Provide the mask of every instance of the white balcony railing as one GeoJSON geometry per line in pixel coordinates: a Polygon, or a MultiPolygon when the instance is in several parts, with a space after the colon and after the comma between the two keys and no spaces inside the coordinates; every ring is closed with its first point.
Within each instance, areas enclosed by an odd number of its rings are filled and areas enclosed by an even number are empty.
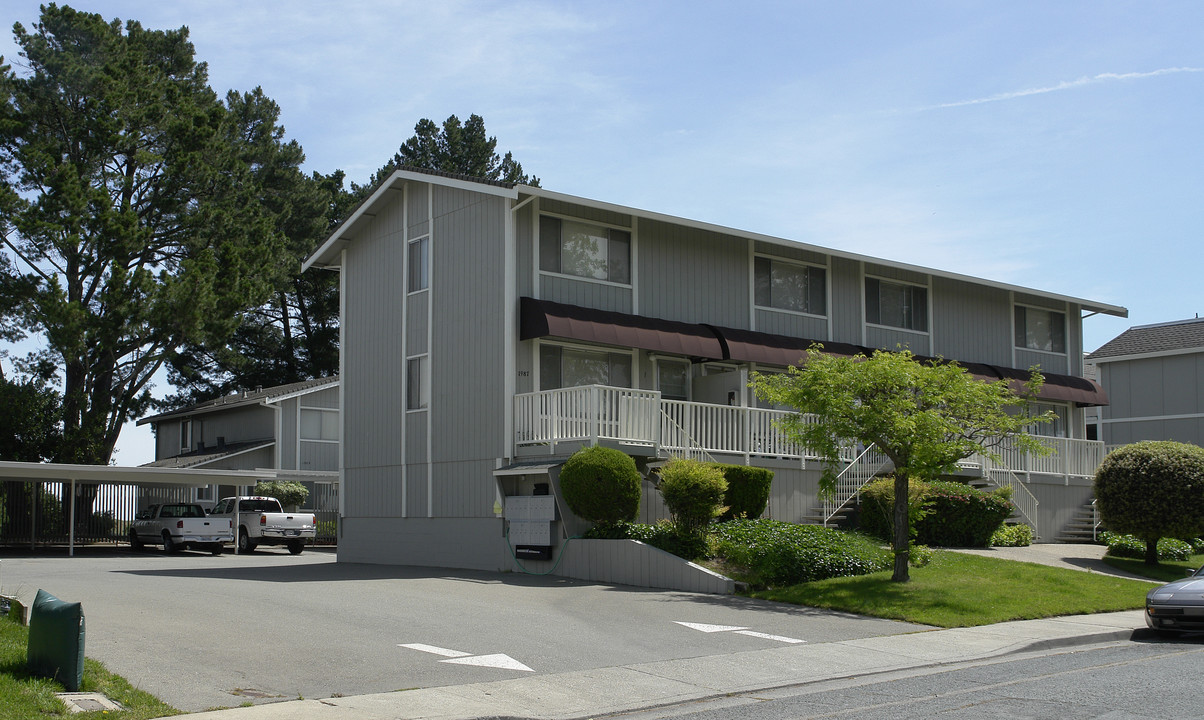
{"type": "MultiPolygon", "coordinates": [[[[792,412],[661,399],[660,392],[594,385],[521,394],[515,397],[515,443],[517,447],[548,446],[552,453],[558,443],[573,442],[596,444],[602,440],[647,447],[651,456],[681,455],[695,457],[710,455],[764,456],[803,461],[817,456],[788,438],[776,425],[792,412]]],[[[1002,465],[1021,478],[1033,473],[1066,477],[1091,477],[1105,455],[1102,442],[1062,438],[1040,438],[1055,451],[1047,456],[1035,456],[1007,444],[997,449],[1002,465]]],[[[845,462],[855,460],[852,447],[845,462]]]]}

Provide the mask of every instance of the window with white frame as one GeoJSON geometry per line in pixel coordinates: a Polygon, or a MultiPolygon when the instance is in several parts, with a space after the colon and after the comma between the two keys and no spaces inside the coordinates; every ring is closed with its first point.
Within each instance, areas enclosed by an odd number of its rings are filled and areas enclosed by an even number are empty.
{"type": "Polygon", "coordinates": [[[921,332],[928,332],[928,311],[927,288],[923,286],[901,283],[870,277],[865,277],[866,314],[867,324],[879,325],[921,332]]]}
{"type": "Polygon", "coordinates": [[[541,271],[568,275],[623,284],[631,284],[631,232],[624,230],[544,215],[540,217],[539,259],[541,271]]]}
{"type": "Polygon", "coordinates": [[[195,489],[195,496],[194,500],[200,502],[213,502],[215,494],[213,486],[202,486],[195,489]]]}
{"type": "Polygon", "coordinates": [[[186,452],[191,450],[192,444],[192,420],[182,420],[180,426],[180,447],[182,451],[186,452]]]}
{"type": "Polygon", "coordinates": [[[632,387],[632,354],[548,344],[540,344],[540,390],[546,390],[587,385],[600,385],[616,387],[632,387]]]}
{"type": "Polygon", "coordinates": [[[424,355],[407,359],[406,371],[406,410],[422,410],[429,408],[430,396],[430,379],[429,356],[424,355]]]}
{"type": "Polygon", "coordinates": [[[429,250],[430,240],[429,235],[410,240],[408,247],[408,258],[407,291],[411,293],[426,289],[429,284],[429,250]]]}
{"type": "Polygon", "coordinates": [[[1019,348],[1058,353],[1066,353],[1066,320],[1065,313],[1026,306],[1016,305],[1015,310],[1015,345],[1019,348]]]}
{"type": "Polygon", "coordinates": [[[754,299],[757,306],[817,315],[826,315],[826,272],[824,268],[800,264],[772,258],[758,256],[754,260],[754,299]]]}
{"type": "Polygon", "coordinates": [[[333,409],[302,408],[300,412],[300,439],[310,441],[338,441],[340,436],[339,412],[333,409]]]}
{"type": "Polygon", "coordinates": [[[690,370],[690,363],[686,361],[667,360],[662,358],[657,360],[657,386],[662,398],[667,399],[684,401],[689,399],[690,370]]]}

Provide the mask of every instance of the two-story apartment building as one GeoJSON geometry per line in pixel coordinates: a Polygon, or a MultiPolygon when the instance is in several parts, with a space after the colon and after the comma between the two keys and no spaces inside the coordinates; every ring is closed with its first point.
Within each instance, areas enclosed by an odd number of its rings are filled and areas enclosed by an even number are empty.
{"type": "Polygon", "coordinates": [[[785,441],[773,426],[784,410],[760,406],[748,386],[751,371],[781,372],[817,340],[831,353],[907,347],[917,354],[959,360],[983,378],[1020,378],[1035,364],[1047,375],[1042,400],[1060,419],[1044,430],[1058,454],[1041,459],[1006,453],[1002,465],[981,458],[966,462],[967,471],[1016,486],[1029,521],[1050,537],[1091,494],[1090,476],[1102,455],[1102,444],[1086,440],[1082,407],[1106,402],[1100,387],[1083,379],[1082,314],[1126,315],[1123,307],[855,254],[536,188],[402,169],[386,179],[307,261],[306,268],[340,271],[342,436],[340,560],[497,569],[511,568],[514,544],[557,545],[577,527],[555,493],[559,463],[581,445],[606,442],[633,455],[642,467],[677,453],[771,467],[775,477],[768,516],[798,522],[816,511],[819,467],[806,451],[785,441]],[[512,498],[546,492],[557,502],[553,522],[531,536],[515,536],[516,523],[552,516],[521,517],[512,498]]]}
{"type": "MultiPolygon", "coordinates": [[[[339,378],[320,378],[271,388],[248,390],[176,410],[140,419],[138,425],[151,424],[155,437],[156,459],[148,467],[235,470],[273,470],[276,480],[303,482],[310,490],[307,508],[319,511],[320,520],[333,520],[337,515],[337,487],[340,449],[339,378]]],[[[236,493],[236,487],[225,485],[209,485],[193,489],[191,500],[209,507],[219,499],[236,493]]]]}

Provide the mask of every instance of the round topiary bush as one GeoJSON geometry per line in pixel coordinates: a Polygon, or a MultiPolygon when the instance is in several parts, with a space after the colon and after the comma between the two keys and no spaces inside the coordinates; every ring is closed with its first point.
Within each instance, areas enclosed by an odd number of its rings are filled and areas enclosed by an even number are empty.
{"type": "Polygon", "coordinates": [[[565,501],[572,512],[582,519],[596,523],[630,522],[637,518],[641,491],[641,477],[631,457],[616,449],[594,446],[579,450],[566,461],[560,472],[560,487],[565,501]]]}
{"type": "Polygon", "coordinates": [[[672,516],[673,522],[684,532],[698,532],[723,512],[723,502],[727,487],[723,471],[714,465],[684,458],[674,458],[661,469],[658,487],[672,516]]]}
{"type": "Polygon", "coordinates": [[[738,465],[720,465],[728,487],[724,500],[727,510],[720,516],[720,521],[742,518],[753,519],[759,518],[766,509],[774,475],[773,471],[763,468],[738,465]]]}
{"type": "Polygon", "coordinates": [[[1108,454],[1097,470],[1094,481],[1094,491],[1101,522],[1112,532],[1137,536],[1146,546],[1145,563],[1158,564],[1157,542],[1161,538],[1192,538],[1204,530],[1204,449],[1197,446],[1168,441],[1147,441],[1124,446],[1108,454]]]}

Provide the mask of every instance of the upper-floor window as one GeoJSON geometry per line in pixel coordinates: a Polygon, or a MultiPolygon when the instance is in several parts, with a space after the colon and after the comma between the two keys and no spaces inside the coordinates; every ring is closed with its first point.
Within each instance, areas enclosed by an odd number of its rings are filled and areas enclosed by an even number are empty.
{"type": "Polygon", "coordinates": [[[180,446],[181,450],[186,452],[191,449],[192,439],[192,420],[182,420],[180,427],[180,446]]]}
{"type": "Polygon", "coordinates": [[[407,291],[412,293],[425,289],[429,286],[429,243],[430,239],[428,235],[410,241],[408,247],[408,260],[407,291]]]}
{"type": "Polygon", "coordinates": [[[300,439],[305,440],[336,441],[340,438],[339,423],[339,414],[337,410],[304,408],[300,412],[300,439]]]}
{"type": "Polygon", "coordinates": [[[826,314],[826,274],[823,268],[763,257],[755,257],[754,264],[755,305],[759,306],[818,315],[826,314]]]}
{"type": "Polygon", "coordinates": [[[922,332],[928,332],[928,315],[927,288],[922,286],[893,282],[876,278],[866,277],[865,282],[866,308],[866,323],[922,332]]]}
{"type": "Polygon", "coordinates": [[[541,344],[540,349],[540,390],[546,390],[587,385],[600,385],[616,387],[632,387],[632,356],[628,353],[619,353],[546,344],[541,344]]]}
{"type": "Polygon", "coordinates": [[[547,216],[540,216],[540,270],[550,272],[623,284],[629,284],[631,280],[631,234],[627,231],[576,221],[547,216]]]}
{"type": "Polygon", "coordinates": [[[1065,334],[1065,313],[1018,305],[1015,308],[1015,346],[1021,348],[1058,353],[1066,353],[1065,334]]]}

